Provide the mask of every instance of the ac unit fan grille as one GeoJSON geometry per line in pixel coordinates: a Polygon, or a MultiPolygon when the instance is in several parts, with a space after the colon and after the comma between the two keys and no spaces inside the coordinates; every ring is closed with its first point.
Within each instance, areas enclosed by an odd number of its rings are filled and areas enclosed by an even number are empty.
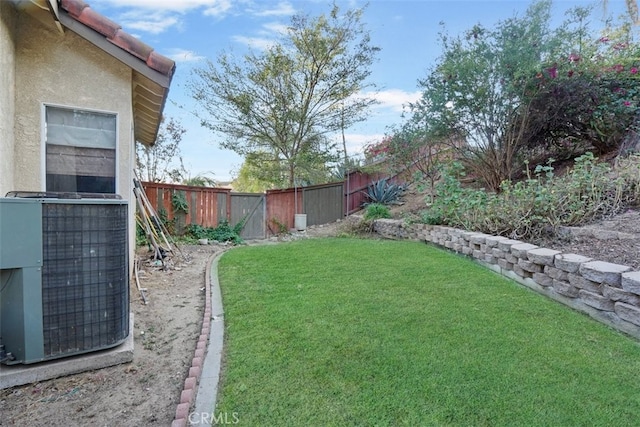
{"type": "Polygon", "coordinates": [[[42,282],[44,351],[45,357],[85,352],[109,347],[125,339],[129,332],[128,256],[127,237],[127,206],[122,204],[79,204],[45,203],[43,207],[43,267],[42,282]]]}

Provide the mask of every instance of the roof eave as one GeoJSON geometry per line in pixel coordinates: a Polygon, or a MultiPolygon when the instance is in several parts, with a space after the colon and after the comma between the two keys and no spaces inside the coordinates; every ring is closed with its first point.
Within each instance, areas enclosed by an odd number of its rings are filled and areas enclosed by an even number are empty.
{"type": "Polygon", "coordinates": [[[143,61],[113,43],[99,33],[73,18],[63,9],[59,9],[59,19],[61,24],[78,35],[131,68],[133,73],[132,81],[137,83],[132,84],[132,106],[134,110],[134,125],[136,141],[151,147],[155,142],[161,121],[162,113],[165,105],[173,75],[173,70],[166,75],[159,72],[150,67],[143,61]],[[135,110],[135,99],[144,98],[149,91],[155,94],[161,99],[145,106],[152,111],[154,117],[150,120],[148,112],[137,114],[135,110]],[[139,82],[148,79],[156,87],[145,86],[139,82]]]}
{"type": "Polygon", "coordinates": [[[164,88],[168,89],[170,85],[172,77],[163,74],[151,68],[139,59],[112,43],[101,34],[74,19],[65,11],[61,9],[60,14],[60,21],[62,25],[85,39],[141,74],[158,84],[164,88]]]}

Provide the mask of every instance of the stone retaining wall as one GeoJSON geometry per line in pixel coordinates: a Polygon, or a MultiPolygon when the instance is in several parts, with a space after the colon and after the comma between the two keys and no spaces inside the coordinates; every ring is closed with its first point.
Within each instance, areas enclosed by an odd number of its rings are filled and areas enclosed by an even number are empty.
{"type": "Polygon", "coordinates": [[[473,259],[484,266],[525,286],[586,314],[620,331],[640,339],[640,271],[633,271],[630,267],[591,259],[578,254],[564,253],[504,237],[466,231],[450,227],[421,224],[409,225],[400,220],[381,219],[375,221],[374,232],[386,238],[416,240],[434,244],[473,259]]]}

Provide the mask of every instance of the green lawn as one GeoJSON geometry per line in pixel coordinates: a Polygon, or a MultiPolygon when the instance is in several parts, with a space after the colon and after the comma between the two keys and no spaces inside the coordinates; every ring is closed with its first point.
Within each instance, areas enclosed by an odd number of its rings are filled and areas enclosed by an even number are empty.
{"type": "Polygon", "coordinates": [[[610,426],[637,425],[640,415],[640,347],[638,343],[585,316],[523,288],[463,258],[420,243],[336,238],[306,240],[276,245],[241,247],[225,253],[218,264],[225,311],[225,357],[216,413],[237,414],[239,425],[258,426],[392,425],[477,426],[610,426]]]}

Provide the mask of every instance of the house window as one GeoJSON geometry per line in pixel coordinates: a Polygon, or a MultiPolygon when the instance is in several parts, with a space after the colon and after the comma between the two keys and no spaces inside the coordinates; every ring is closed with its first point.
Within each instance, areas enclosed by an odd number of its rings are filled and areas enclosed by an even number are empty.
{"type": "Polygon", "coordinates": [[[90,193],[115,193],[116,151],[116,115],[96,112],[45,106],[46,143],[46,191],[90,193]]]}

